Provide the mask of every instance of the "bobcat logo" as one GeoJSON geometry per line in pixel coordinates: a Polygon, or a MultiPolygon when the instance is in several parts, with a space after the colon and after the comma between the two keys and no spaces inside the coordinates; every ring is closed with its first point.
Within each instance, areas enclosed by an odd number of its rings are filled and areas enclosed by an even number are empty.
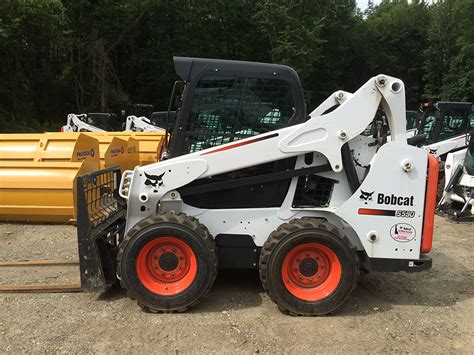
{"type": "Polygon", "coordinates": [[[367,204],[367,201],[371,201],[372,199],[372,195],[373,195],[375,191],[370,192],[366,192],[362,190],[361,191],[361,195],[358,197],[362,200],[364,200],[364,203],[367,204]]]}
{"type": "Polygon", "coordinates": [[[439,148],[434,149],[428,148],[429,150],[429,154],[435,155],[437,152],[439,148]]]}
{"type": "Polygon", "coordinates": [[[153,188],[153,192],[158,192],[158,188],[164,185],[162,179],[165,173],[165,172],[160,175],[150,175],[145,172],[146,179],[145,184],[148,188],[153,188]]]}

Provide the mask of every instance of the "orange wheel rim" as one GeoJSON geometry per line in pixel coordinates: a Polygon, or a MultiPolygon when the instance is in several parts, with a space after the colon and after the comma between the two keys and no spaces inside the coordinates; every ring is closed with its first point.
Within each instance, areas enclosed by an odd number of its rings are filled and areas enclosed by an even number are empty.
{"type": "Polygon", "coordinates": [[[188,289],[193,282],[197,274],[197,264],[196,257],[190,246],[183,241],[174,237],[165,236],[156,238],[146,243],[138,255],[136,267],[138,277],[145,288],[154,293],[160,295],[169,296],[176,295],[188,289]]]}
{"type": "Polygon", "coordinates": [[[341,279],[342,273],[341,265],[335,252],[326,246],[319,243],[305,243],[295,247],[288,252],[283,262],[282,269],[282,279],[286,288],[293,296],[306,301],[319,301],[331,295],[336,289],[341,279]]]}

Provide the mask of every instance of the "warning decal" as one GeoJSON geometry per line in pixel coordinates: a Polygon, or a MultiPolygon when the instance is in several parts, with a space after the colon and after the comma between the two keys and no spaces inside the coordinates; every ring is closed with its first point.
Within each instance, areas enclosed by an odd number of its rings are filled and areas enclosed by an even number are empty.
{"type": "Polygon", "coordinates": [[[405,223],[398,223],[391,227],[390,232],[391,237],[396,241],[399,242],[408,242],[412,240],[416,237],[416,231],[413,226],[410,225],[405,223]]]}

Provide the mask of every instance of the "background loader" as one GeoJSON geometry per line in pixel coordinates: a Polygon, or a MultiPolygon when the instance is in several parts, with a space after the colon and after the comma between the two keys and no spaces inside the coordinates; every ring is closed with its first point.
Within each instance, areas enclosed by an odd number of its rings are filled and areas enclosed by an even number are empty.
{"type": "Polygon", "coordinates": [[[423,114],[418,127],[414,138],[421,142],[420,144],[438,159],[440,169],[437,196],[437,200],[441,199],[445,185],[445,173],[444,169],[445,163],[448,153],[455,152],[466,147],[468,143],[469,131],[474,128],[474,105],[470,102],[452,102],[444,101],[432,104],[428,103],[421,104],[421,109],[423,114]]]}
{"type": "Polygon", "coordinates": [[[353,94],[341,91],[335,92],[308,116],[300,82],[297,73],[286,65],[176,57],[175,68],[183,82],[176,82],[170,102],[178,103],[173,129],[167,136],[167,159],[120,174],[116,168],[78,177],[78,236],[82,287],[88,291],[101,292],[119,280],[130,296],[143,308],[155,312],[183,311],[199,303],[211,288],[219,267],[258,269],[264,288],[281,310],[297,315],[322,315],[336,311],[348,298],[356,285],[359,271],[421,271],[431,267],[431,259],[426,255],[431,249],[438,169],[438,161],[425,150],[407,144],[404,84],[398,79],[383,75],[371,78],[353,94]],[[385,109],[392,140],[385,143],[361,134],[372,121],[380,105],[385,109]]]}
{"type": "Polygon", "coordinates": [[[82,114],[69,114],[67,118],[67,124],[61,127],[61,132],[100,132],[111,131],[115,130],[114,122],[117,115],[109,113],[86,113],[82,114]]]}
{"type": "Polygon", "coordinates": [[[154,125],[150,119],[144,116],[136,117],[138,116],[131,115],[126,118],[125,128],[124,131],[139,132],[164,132],[165,128],[154,125]]]}
{"type": "Polygon", "coordinates": [[[445,178],[446,184],[444,188],[443,195],[438,206],[438,210],[443,214],[456,221],[474,221],[474,131],[472,130],[469,136],[469,143],[467,148],[454,152],[448,154],[446,159],[445,170],[445,178]]]}
{"type": "Polygon", "coordinates": [[[449,102],[438,102],[433,104],[425,103],[422,106],[423,114],[417,129],[417,134],[423,134],[425,137],[425,146],[431,154],[439,158],[441,162],[445,161],[448,153],[461,149],[466,147],[470,130],[474,129],[474,105],[470,102],[449,102]]]}

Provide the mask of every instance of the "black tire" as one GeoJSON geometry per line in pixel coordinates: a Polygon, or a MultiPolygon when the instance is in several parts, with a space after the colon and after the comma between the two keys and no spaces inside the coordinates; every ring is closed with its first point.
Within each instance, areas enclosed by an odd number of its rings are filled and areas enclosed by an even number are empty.
{"type": "MultiPolygon", "coordinates": [[[[319,316],[334,312],[341,307],[348,298],[356,286],[359,274],[358,259],[355,249],[350,247],[348,240],[336,227],[324,221],[313,218],[304,218],[302,219],[295,219],[278,227],[276,231],[272,232],[262,248],[259,267],[262,284],[269,296],[278,306],[281,311],[294,315],[319,316]],[[285,259],[291,251],[305,243],[317,243],[330,249],[340,264],[338,281],[333,284],[338,286],[327,296],[319,300],[309,301],[298,297],[291,293],[285,284],[285,280],[290,287],[291,279],[283,280],[284,266],[285,259]]],[[[316,275],[320,261],[314,260],[316,269],[312,269],[316,275]]],[[[294,268],[295,273],[298,268],[294,268]]]]}
{"type": "Polygon", "coordinates": [[[183,213],[171,211],[154,215],[144,219],[132,228],[119,246],[118,263],[117,269],[122,287],[126,289],[129,297],[137,301],[138,305],[148,312],[182,312],[198,304],[209,292],[216,278],[218,261],[215,243],[205,226],[200,224],[198,220],[183,213]],[[148,243],[163,240],[167,236],[171,236],[188,246],[194,255],[196,263],[195,273],[189,285],[181,292],[171,295],[165,295],[156,293],[147,288],[138,275],[137,262],[140,252],[148,243]]]}

